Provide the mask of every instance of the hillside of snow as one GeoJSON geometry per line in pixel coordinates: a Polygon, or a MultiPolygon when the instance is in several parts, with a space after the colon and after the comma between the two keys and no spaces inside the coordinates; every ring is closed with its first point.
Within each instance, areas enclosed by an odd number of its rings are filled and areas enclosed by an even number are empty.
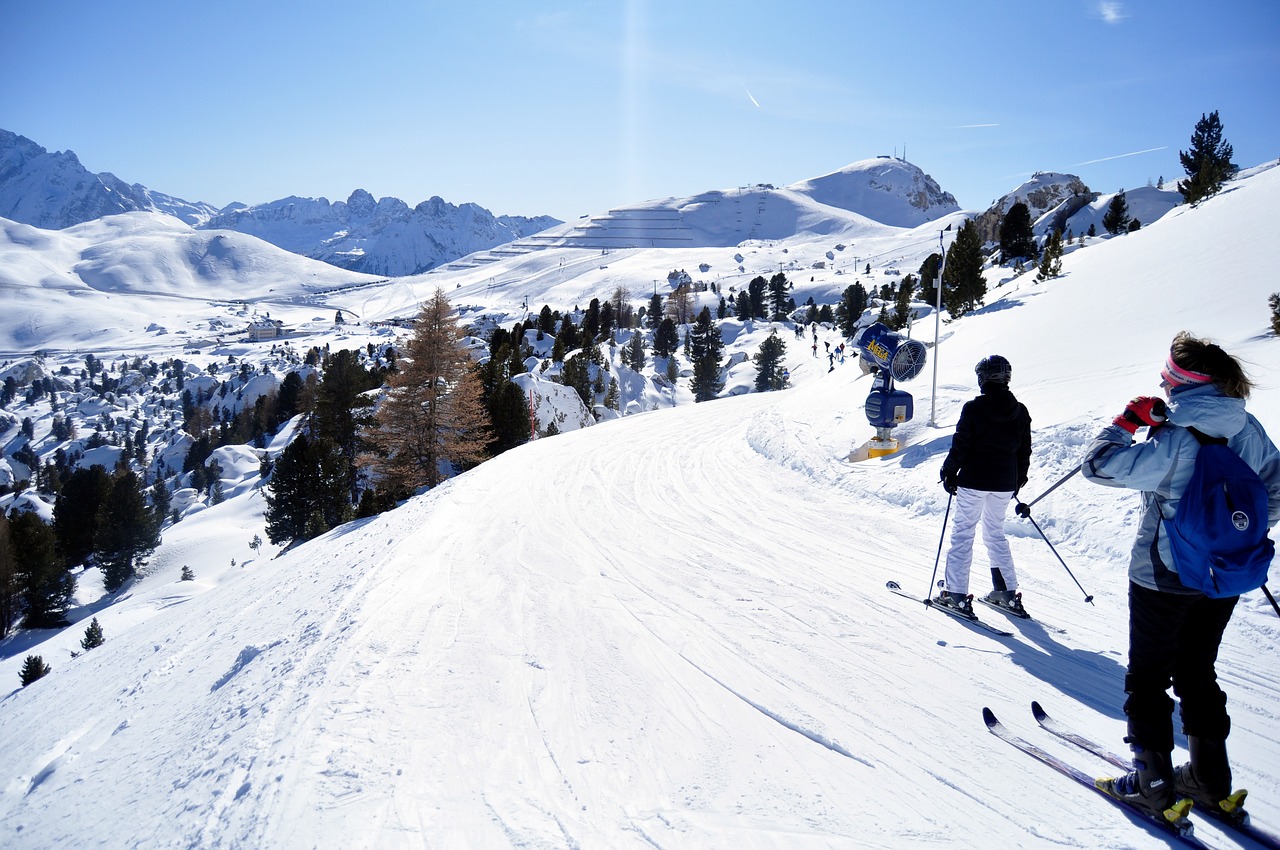
{"type": "Polygon", "coordinates": [[[0,312],[0,354],[19,355],[42,349],[97,350],[180,350],[185,343],[213,339],[231,331],[243,332],[251,317],[273,311],[296,324],[314,318],[316,293],[378,280],[287,253],[256,238],[233,232],[198,231],[172,217],[156,213],[136,212],[105,217],[61,230],[47,230],[0,219],[0,287],[6,308],[0,312]]]}
{"type": "MultiPolygon", "coordinates": [[[[117,598],[85,603],[73,628],[11,637],[0,662],[0,845],[9,848],[167,847],[524,848],[1167,847],[1170,840],[988,734],[979,715],[989,705],[1011,728],[1091,773],[1107,766],[1034,728],[1031,700],[1122,752],[1127,553],[1137,520],[1138,495],[1073,480],[1036,505],[1034,517],[1071,570],[1069,575],[1031,526],[1011,515],[1007,524],[1031,623],[982,612],[1016,634],[1000,639],[884,591],[888,579],[921,596],[929,591],[948,502],[937,477],[962,404],[976,393],[972,364],[993,352],[1013,361],[1013,390],[1033,414],[1032,498],[1069,473],[1092,437],[1133,395],[1155,393],[1170,338],[1182,328],[1213,338],[1246,361],[1259,384],[1249,409],[1280,437],[1280,353],[1265,301],[1276,286],[1253,268],[1280,212],[1280,171],[1270,163],[1196,208],[1178,207],[1151,226],[1068,253],[1060,279],[992,281],[985,308],[946,326],[922,376],[900,387],[915,395],[915,417],[895,431],[905,448],[884,459],[853,463],[847,458],[873,434],[862,409],[871,381],[852,362],[832,365],[781,328],[794,388],[654,411],[536,441],[498,457],[377,518],[350,524],[283,554],[247,546],[263,530],[260,482],[251,463],[233,464],[232,497],[171,527],[147,574],[117,598]],[[54,672],[24,689],[17,686],[23,656],[40,652],[54,672]],[[101,621],[107,643],[72,659],[90,612],[101,621]]],[[[411,308],[423,286],[444,284],[455,306],[505,309],[600,295],[624,280],[647,297],[641,274],[700,257],[727,287],[752,270],[791,264],[797,284],[828,292],[852,280],[869,249],[800,237],[787,243],[720,249],[533,252],[465,268],[331,296],[375,316],[411,308]],[[811,269],[830,251],[838,268],[811,269]]],[[[1229,752],[1256,821],[1280,830],[1280,620],[1259,593],[1244,596],[1225,637],[1218,669],[1234,721],[1229,752]]],[[[902,229],[882,254],[913,259],[931,231],[902,229]]],[[[985,589],[985,552],[976,547],[972,589],[985,589]]],[[[1235,844],[1210,822],[1196,830],[1215,845],[1235,844]]],[[[750,353],[767,330],[752,327],[737,343],[750,353]]],[[[154,297],[118,294],[144,312],[154,297]]],[[[931,321],[913,333],[933,343],[931,321]]]]}

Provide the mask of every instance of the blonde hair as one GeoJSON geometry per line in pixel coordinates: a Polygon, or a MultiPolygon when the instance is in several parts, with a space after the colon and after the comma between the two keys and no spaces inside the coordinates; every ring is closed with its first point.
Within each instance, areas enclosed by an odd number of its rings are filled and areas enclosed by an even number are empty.
{"type": "Polygon", "coordinates": [[[1227,396],[1246,400],[1254,386],[1238,360],[1224,351],[1216,344],[1206,339],[1197,338],[1187,331],[1181,331],[1175,337],[1170,347],[1170,357],[1179,367],[1211,376],[1216,387],[1227,396]]]}

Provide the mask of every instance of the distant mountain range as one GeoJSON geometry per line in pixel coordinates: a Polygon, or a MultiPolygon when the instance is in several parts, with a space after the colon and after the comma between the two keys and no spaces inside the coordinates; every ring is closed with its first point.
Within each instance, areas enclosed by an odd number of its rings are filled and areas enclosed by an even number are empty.
{"type": "MultiPolygon", "coordinates": [[[[550,217],[496,216],[476,204],[453,205],[436,196],[413,207],[396,198],[377,199],[359,188],[344,201],[291,197],[252,206],[236,204],[220,209],[124,183],[110,173],[90,174],[71,151],[51,153],[27,138],[0,129],[0,217],[48,230],[62,230],[122,212],[152,212],[174,217],[195,230],[226,230],[252,236],[292,253],[350,271],[381,277],[402,277],[436,269],[477,267],[507,256],[552,248],[676,248],[740,245],[754,240],[787,240],[802,232],[854,235],[862,223],[871,228],[915,228],[960,211],[956,199],[920,168],[902,159],[885,156],[855,162],[829,174],[781,187],[763,184],[704,192],[690,197],[653,200],[608,211],[567,224],[550,217]]],[[[1112,195],[1099,195],[1070,173],[1040,172],[974,217],[984,241],[995,242],[1002,217],[1016,201],[1027,203],[1038,236],[1057,229],[1078,235],[1099,224],[1112,195]]],[[[1162,187],[1141,187],[1127,192],[1130,215],[1149,225],[1178,204],[1179,195],[1162,187]]]]}
{"type": "Polygon", "coordinates": [[[0,217],[46,229],[59,230],[114,214],[139,211],[159,212],[176,217],[196,229],[227,229],[250,234],[292,252],[353,271],[384,276],[402,276],[429,270],[459,257],[519,239],[562,223],[551,216],[496,216],[476,204],[453,205],[436,196],[412,208],[397,198],[374,199],[367,191],[356,189],[345,202],[292,197],[253,206],[236,204],[220,210],[208,204],[183,200],[136,184],[127,184],[109,172],[94,174],[86,170],[72,151],[51,152],[25,137],[0,128],[0,217]]]}

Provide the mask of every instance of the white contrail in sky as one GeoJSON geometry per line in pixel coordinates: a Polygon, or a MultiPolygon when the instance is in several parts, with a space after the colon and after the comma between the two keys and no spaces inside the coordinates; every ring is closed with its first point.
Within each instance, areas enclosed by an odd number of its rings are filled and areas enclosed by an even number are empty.
{"type": "Polygon", "coordinates": [[[957,125],[955,129],[985,128],[992,127],[998,127],[999,123],[981,123],[979,124],[957,125]]]}
{"type": "Polygon", "coordinates": [[[751,93],[744,83],[743,86],[746,93],[748,97],[756,108],[761,108],[758,102],[751,93]]]}
{"type": "Polygon", "coordinates": [[[1074,164],[1075,167],[1103,162],[1147,153],[1160,151],[1168,149],[1168,146],[1153,148],[1091,160],[1074,164]]]}

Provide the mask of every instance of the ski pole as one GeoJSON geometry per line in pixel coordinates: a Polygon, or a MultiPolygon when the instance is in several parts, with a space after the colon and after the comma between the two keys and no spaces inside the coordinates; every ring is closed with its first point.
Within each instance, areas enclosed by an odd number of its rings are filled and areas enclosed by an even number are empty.
{"type": "Polygon", "coordinates": [[[1266,597],[1276,611],[1277,615],[1280,616],[1280,606],[1265,584],[1261,587],[1266,597]]]}
{"type": "Polygon", "coordinates": [[[1081,470],[1081,466],[1077,466],[1029,503],[1018,503],[1015,510],[1018,515],[1030,518],[1030,508],[1035,504],[1048,495],[1076,474],[1081,470]]]}
{"type": "Polygon", "coordinates": [[[949,492],[947,504],[942,527],[937,554],[935,558],[935,563],[928,590],[923,601],[926,606],[931,605],[932,601],[931,595],[935,580],[941,553],[947,522],[949,518],[949,513],[954,495],[949,492]]]}
{"type": "Polygon", "coordinates": [[[1071,577],[1078,587],[1085,595],[1085,601],[1093,605],[1093,596],[1088,594],[1080,584],[1065,562],[1057,552],[1053,545],[1049,540],[1040,527],[1030,515],[1028,511],[1024,516],[1029,520],[1071,577]]]}

